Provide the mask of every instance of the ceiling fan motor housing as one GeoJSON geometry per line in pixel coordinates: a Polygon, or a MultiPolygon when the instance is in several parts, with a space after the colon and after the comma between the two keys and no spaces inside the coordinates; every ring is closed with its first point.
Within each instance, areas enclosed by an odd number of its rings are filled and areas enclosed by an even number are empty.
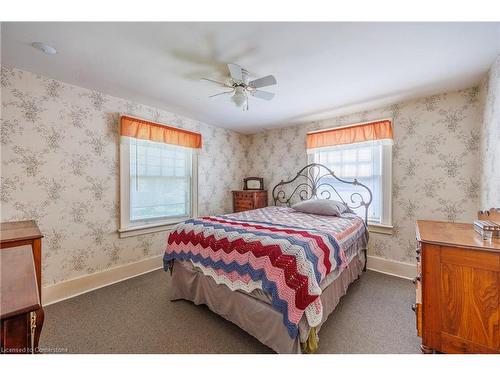
{"type": "Polygon", "coordinates": [[[213,97],[221,95],[233,94],[231,97],[231,101],[238,107],[243,107],[244,110],[248,110],[248,94],[261,99],[270,100],[274,97],[274,93],[260,90],[261,87],[271,86],[277,83],[274,76],[270,75],[250,81],[249,78],[250,74],[247,70],[236,64],[229,63],[228,68],[230,75],[230,81],[222,82],[207,78],[201,78],[203,79],[217,84],[223,87],[228,88],[232,90],[209,96],[213,97]]]}

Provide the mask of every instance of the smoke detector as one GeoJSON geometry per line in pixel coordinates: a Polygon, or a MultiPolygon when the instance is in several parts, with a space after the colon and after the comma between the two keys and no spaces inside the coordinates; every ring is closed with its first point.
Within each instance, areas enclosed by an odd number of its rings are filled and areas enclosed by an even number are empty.
{"type": "Polygon", "coordinates": [[[57,52],[57,50],[53,47],[44,43],[40,42],[33,42],[32,45],[35,48],[47,54],[52,55],[56,54],[57,52]]]}

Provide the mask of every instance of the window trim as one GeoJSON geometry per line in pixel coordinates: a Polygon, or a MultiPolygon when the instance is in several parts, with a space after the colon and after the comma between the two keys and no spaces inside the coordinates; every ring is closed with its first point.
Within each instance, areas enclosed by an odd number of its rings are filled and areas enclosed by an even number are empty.
{"type": "Polygon", "coordinates": [[[391,235],[393,234],[393,225],[383,225],[378,223],[370,222],[369,220],[368,225],[368,231],[372,233],[391,235]]]}
{"type": "MultiPolygon", "coordinates": [[[[382,184],[381,189],[382,195],[381,199],[382,203],[381,212],[381,218],[380,222],[368,220],[369,227],[373,228],[373,231],[379,233],[390,234],[389,231],[392,231],[393,226],[392,219],[392,175],[393,145],[393,141],[387,142],[380,140],[382,147],[382,154],[380,159],[382,171],[381,170],[382,184]]],[[[348,148],[349,144],[344,144],[337,146],[332,146],[310,149],[307,150],[308,164],[315,162],[315,154],[320,151],[326,151],[336,149],[339,147],[348,148]]],[[[356,144],[365,143],[365,142],[356,143],[356,144]]]]}
{"type": "Polygon", "coordinates": [[[388,143],[382,143],[381,167],[382,169],[381,173],[382,177],[382,210],[383,214],[381,219],[379,223],[373,223],[383,227],[392,227],[393,223],[392,218],[392,182],[393,146],[393,142],[388,143]]]}
{"type": "MultiPolygon", "coordinates": [[[[164,220],[153,219],[145,220],[135,224],[130,222],[130,144],[127,137],[122,136],[120,139],[120,179],[120,226],[118,230],[120,238],[124,238],[134,236],[162,231],[166,231],[172,229],[174,225],[191,218],[198,217],[198,154],[197,149],[191,149],[191,215],[187,216],[172,217],[164,220]]],[[[184,149],[186,147],[171,145],[174,147],[180,147],[184,149]]]]}

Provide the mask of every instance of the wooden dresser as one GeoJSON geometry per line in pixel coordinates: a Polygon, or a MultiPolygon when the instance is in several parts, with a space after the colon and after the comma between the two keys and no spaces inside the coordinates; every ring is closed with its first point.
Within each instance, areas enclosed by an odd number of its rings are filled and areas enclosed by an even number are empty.
{"type": "Polygon", "coordinates": [[[268,197],[267,190],[243,190],[239,191],[232,191],[233,197],[233,211],[238,212],[260,208],[266,207],[268,204],[268,197]]]}
{"type": "Polygon", "coordinates": [[[480,235],[475,232],[472,224],[466,224],[432,221],[417,221],[416,235],[417,239],[417,276],[415,280],[417,292],[416,303],[413,307],[417,317],[417,332],[422,338],[421,350],[425,353],[441,352],[446,353],[500,353],[500,239],[495,238],[490,241],[483,241],[480,235]]]}
{"type": "Polygon", "coordinates": [[[41,275],[42,243],[41,241],[43,237],[35,221],[31,220],[27,221],[7,222],[0,222],[0,249],[26,245],[31,245],[34,259],[39,293],[41,299],[41,286],[42,282],[41,275]]]}
{"type": "Polygon", "coordinates": [[[3,249],[0,253],[0,352],[11,354],[24,354],[35,353],[38,346],[38,341],[41,328],[41,324],[37,325],[38,312],[42,311],[31,245],[21,246],[3,249]]]}
{"type": "MultiPolygon", "coordinates": [[[[31,252],[35,270],[36,284],[38,292],[38,296],[41,306],[42,298],[42,263],[42,240],[43,236],[40,231],[35,221],[2,222],[0,224],[0,252],[8,252],[23,247],[29,246],[31,252]]],[[[40,307],[35,312],[36,317],[35,347],[37,347],[40,334],[44,319],[44,310],[40,307]]],[[[19,337],[24,337],[22,328],[19,327],[19,337]]],[[[12,336],[16,334],[14,330],[10,329],[8,334],[12,336]]]]}

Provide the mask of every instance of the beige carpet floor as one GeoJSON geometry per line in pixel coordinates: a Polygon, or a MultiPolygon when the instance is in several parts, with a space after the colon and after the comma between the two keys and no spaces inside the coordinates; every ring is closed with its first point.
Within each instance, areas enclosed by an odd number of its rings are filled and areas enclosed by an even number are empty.
{"type": "MultiPolygon", "coordinates": [[[[40,343],[41,347],[74,353],[273,353],[273,351],[235,325],[214,314],[204,306],[198,306],[186,301],[170,302],[167,297],[167,274],[162,271],[156,271],[45,307],[45,320],[40,343]]],[[[415,317],[410,307],[415,298],[415,289],[410,281],[374,272],[368,271],[352,285],[320,332],[319,353],[419,353],[419,342],[415,328],[415,317]]]]}

